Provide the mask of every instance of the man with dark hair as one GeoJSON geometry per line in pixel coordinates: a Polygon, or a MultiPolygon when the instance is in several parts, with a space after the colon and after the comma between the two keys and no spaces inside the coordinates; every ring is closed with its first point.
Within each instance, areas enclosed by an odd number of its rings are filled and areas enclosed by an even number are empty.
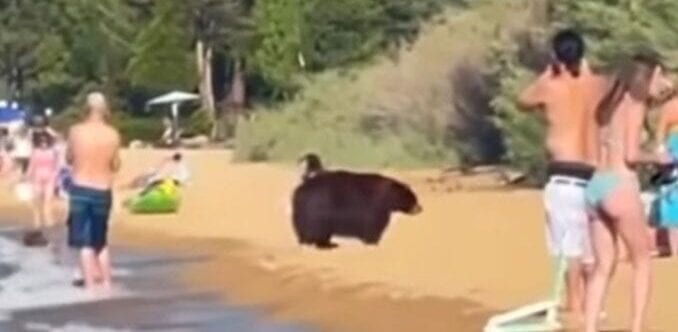
{"type": "Polygon", "coordinates": [[[553,62],[541,73],[541,75],[520,94],[519,103],[526,109],[540,109],[544,111],[547,122],[546,140],[545,144],[549,159],[547,184],[544,189],[544,201],[547,218],[547,243],[550,252],[554,257],[567,260],[567,308],[575,315],[583,315],[583,306],[587,268],[593,263],[593,258],[588,229],[588,219],[584,196],[584,189],[593,172],[597,157],[597,128],[594,119],[595,110],[605,90],[605,80],[592,72],[584,58],[585,44],[580,35],[571,30],[565,30],[556,34],[552,41],[553,62]]]}
{"type": "Polygon", "coordinates": [[[556,35],[553,39],[553,52],[556,60],[552,65],[552,69],[556,75],[560,75],[562,65],[573,77],[578,77],[580,73],[580,69],[583,59],[585,48],[585,44],[581,36],[572,30],[563,30],[556,35]]]}

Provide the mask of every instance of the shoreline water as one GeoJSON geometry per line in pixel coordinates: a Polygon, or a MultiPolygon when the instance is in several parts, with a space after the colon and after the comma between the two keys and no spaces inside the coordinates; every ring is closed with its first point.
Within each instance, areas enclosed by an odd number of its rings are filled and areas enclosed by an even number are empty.
{"type": "MultiPolygon", "coordinates": [[[[135,247],[126,245],[124,240],[115,237],[111,250],[116,253],[113,259],[114,292],[106,296],[94,296],[81,288],[73,287],[71,283],[75,262],[69,262],[69,252],[47,248],[27,248],[20,243],[24,227],[7,226],[0,221],[0,308],[0,331],[122,332],[143,331],[172,332],[189,331],[220,332],[226,330],[249,332],[313,332],[315,328],[292,322],[277,321],[269,318],[261,308],[254,306],[237,306],[222,299],[219,293],[204,288],[194,287],[184,282],[181,277],[183,271],[204,260],[203,256],[195,255],[194,251],[163,250],[159,247],[135,247]]],[[[51,229],[47,236],[54,244],[63,242],[63,236],[58,229],[51,229]]]]}
{"type": "Polygon", "coordinates": [[[170,236],[142,234],[129,229],[120,232],[122,242],[132,246],[195,253],[209,258],[184,270],[182,278],[188,285],[218,292],[230,303],[240,306],[262,308],[275,319],[284,322],[298,322],[317,327],[321,331],[448,331],[452,328],[456,331],[480,331],[490,311],[472,300],[463,298],[453,299],[435,296],[411,296],[404,292],[395,292],[386,285],[375,283],[358,284],[335,282],[319,273],[299,267],[277,265],[276,260],[243,242],[221,239],[175,238],[170,236]]]}
{"type": "MultiPolygon", "coordinates": [[[[550,260],[546,255],[540,192],[531,190],[508,191],[492,189],[493,178],[442,178],[439,171],[390,172],[414,187],[424,207],[424,213],[417,217],[395,216],[379,247],[367,247],[352,241],[341,241],[338,249],[326,252],[300,247],[296,244],[285,209],[298,175],[290,166],[267,164],[232,164],[226,151],[187,151],[186,156],[195,177],[183,190],[182,207],[177,214],[162,216],[131,216],[119,207],[113,214],[113,241],[140,248],[202,252],[211,259],[183,269],[181,278],[189,287],[214,289],[229,303],[262,307],[276,319],[309,323],[325,331],[398,331],[404,325],[408,330],[437,331],[479,331],[491,314],[544,299],[549,290],[550,260]],[[469,185],[483,188],[469,191],[469,185]]],[[[678,294],[678,261],[669,259],[655,261],[655,294],[650,312],[650,322],[653,329],[668,330],[678,322],[672,306],[675,301],[670,294],[678,294]]],[[[627,325],[630,276],[627,266],[622,265],[612,286],[609,308],[609,326],[618,328],[627,325]]],[[[130,178],[169,152],[152,150],[124,152],[121,182],[130,178]]],[[[0,197],[0,211],[21,210],[6,197],[0,197]]],[[[129,193],[120,191],[117,200],[124,199],[129,193]]]]}

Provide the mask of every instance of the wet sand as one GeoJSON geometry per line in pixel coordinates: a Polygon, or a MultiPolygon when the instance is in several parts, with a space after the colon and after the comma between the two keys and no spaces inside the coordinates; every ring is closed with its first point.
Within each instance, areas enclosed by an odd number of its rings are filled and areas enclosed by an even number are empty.
{"type": "MultiPolygon", "coordinates": [[[[119,207],[114,214],[115,240],[142,248],[159,248],[205,252],[212,259],[184,270],[183,278],[189,285],[217,290],[231,303],[264,306],[275,318],[313,323],[324,331],[479,331],[491,314],[542,299],[549,292],[550,261],[545,252],[543,218],[539,191],[528,190],[510,191],[491,188],[495,181],[492,176],[438,178],[439,171],[388,172],[413,185],[424,207],[424,213],[415,217],[395,216],[379,247],[367,247],[353,241],[340,241],[340,247],[332,252],[297,247],[287,213],[289,194],[296,182],[297,172],[292,166],[265,164],[232,164],[226,151],[189,151],[187,155],[195,179],[184,190],[184,200],[179,214],[168,216],[131,216],[119,207]]],[[[678,258],[655,261],[655,292],[651,309],[651,328],[669,332],[678,322],[674,306],[678,298],[678,258]]],[[[610,329],[619,329],[628,323],[628,314],[630,275],[628,266],[622,265],[612,287],[608,309],[610,329]]],[[[150,151],[130,151],[125,153],[122,180],[126,180],[154,163],[168,152],[150,151]]],[[[21,210],[5,192],[0,199],[0,211],[21,214],[21,210]]],[[[116,196],[119,202],[129,193],[121,192],[116,196]]]]}

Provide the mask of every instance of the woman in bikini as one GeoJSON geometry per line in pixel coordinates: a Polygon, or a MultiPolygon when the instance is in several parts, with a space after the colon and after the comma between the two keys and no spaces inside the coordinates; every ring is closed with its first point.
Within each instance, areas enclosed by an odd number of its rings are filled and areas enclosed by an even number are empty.
{"type": "Polygon", "coordinates": [[[651,56],[635,56],[620,72],[607,95],[601,102],[597,111],[596,118],[601,134],[598,169],[586,188],[586,199],[592,215],[591,234],[596,262],[587,291],[585,332],[598,332],[599,317],[610,280],[614,273],[617,257],[617,236],[620,236],[627,249],[633,269],[632,332],[642,332],[650,290],[651,266],[651,246],[648,226],[640,196],[640,188],[636,171],[637,166],[647,163],[667,163],[667,158],[662,154],[647,154],[640,150],[644,116],[650,100],[658,98],[662,93],[671,87],[670,82],[664,78],[662,68],[657,60],[651,56]]]}
{"type": "Polygon", "coordinates": [[[46,245],[47,241],[42,233],[42,231],[45,225],[49,226],[53,225],[53,210],[52,203],[56,188],[56,182],[58,173],[59,159],[58,151],[54,147],[54,138],[47,132],[42,131],[34,133],[33,142],[33,148],[29,163],[27,174],[28,178],[32,185],[35,202],[34,211],[34,231],[27,234],[25,241],[27,244],[40,245],[46,245]]]}

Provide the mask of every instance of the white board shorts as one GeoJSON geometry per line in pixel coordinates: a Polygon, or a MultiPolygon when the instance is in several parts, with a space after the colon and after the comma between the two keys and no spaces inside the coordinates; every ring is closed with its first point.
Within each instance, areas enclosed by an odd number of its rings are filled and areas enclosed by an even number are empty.
{"type": "Polygon", "coordinates": [[[578,178],[566,176],[551,176],[544,189],[543,197],[547,221],[546,226],[546,240],[549,253],[555,257],[565,257],[569,259],[579,259],[586,264],[592,264],[594,260],[589,228],[589,219],[587,213],[587,207],[585,199],[585,191],[586,181],[578,178]]]}

